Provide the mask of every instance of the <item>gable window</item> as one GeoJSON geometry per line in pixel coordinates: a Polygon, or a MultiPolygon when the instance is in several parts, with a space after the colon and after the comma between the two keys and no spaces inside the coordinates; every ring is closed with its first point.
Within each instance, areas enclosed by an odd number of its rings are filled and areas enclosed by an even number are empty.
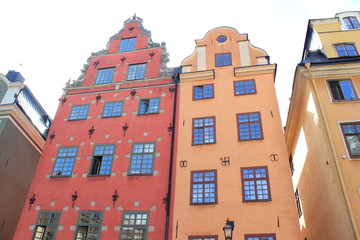
{"type": "Polygon", "coordinates": [[[147,238],[147,232],[149,221],[149,213],[147,212],[126,211],[123,214],[121,230],[121,235],[120,240],[146,240],[147,238]]]}
{"type": "Polygon", "coordinates": [[[347,44],[343,43],[345,44],[339,44],[335,45],[335,47],[339,57],[350,56],[357,56],[358,54],[354,45],[355,44],[347,44]]]}
{"type": "Polygon", "coordinates": [[[43,239],[50,240],[55,240],[56,234],[57,232],[60,219],[61,213],[60,211],[41,211],[38,216],[38,217],[35,229],[33,235],[32,240],[45,240],[43,239]]]}
{"type": "Polygon", "coordinates": [[[98,84],[111,83],[112,81],[115,68],[109,68],[105,69],[99,69],[98,72],[97,78],[95,82],[95,84],[98,84]]]}
{"type": "Polygon", "coordinates": [[[129,170],[129,174],[136,175],[149,175],[153,173],[153,166],[155,151],[155,143],[134,143],[132,147],[132,151],[129,170]]]}
{"type": "Polygon", "coordinates": [[[79,147],[61,147],[57,155],[52,173],[52,176],[71,176],[72,171],[73,167],[75,161],[78,148],[79,147]]]}
{"type": "Polygon", "coordinates": [[[232,64],[231,59],[231,54],[229,53],[224,53],[222,54],[216,54],[215,57],[215,63],[216,67],[224,66],[228,66],[232,64]]]}
{"type": "Polygon", "coordinates": [[[193,121],[193,134],[192,141],[193,145],[208,144],[216,143],[215,142],[215,117],[208,117],[204,118],[194,118],[193,121]]]}
{"type": "Polygon", "coordinates": [[[343,80],[329,80],[328,83],[333,101],[342,101],[358,99],[358,98],[353,88],[353,86],[351,80],[347,79],[343,80]]]}
{"type": "Polygon", "coordinates": [[[84,239],[98,240],[100,239],[100,235],[102,220],[103,212],[99,211],[80,211],[78,220],[75,240],[86,240],[84,239]]]}
{"type": "Polygon", "coordinates": [[[159,109],[160,99],[158,98],[150,98],[148,99],[141,99],[140,102],[138,114],[148,114],[159,113],[159,109]]]}
{"type": "Polygon", "coordinates": [[[360,28],[360,27],[359,23],[356,17],[345,17],[344,19],[343,17],[343,22],[344,22],[347,29],[356,29],[360,28]]]}
{"type": "Polygon", "coordinates": [[[276,240],[276,235],[274,234],[245,234],[245,240],[276,240]]]}
{"type": "Polygon", "coordinates": [[[202,236],[189,236],[189,240],[218,240],[218,236],[216,235],[212,235],[206,236],[200,235],[202,236]]]}
{"type": "Polygon", "coordinates": [[[360,122],[354,122],[352,123],[341,123],[341,127],[344,139],[346,143],[347,148],[351,158],[359,158],[360,156],[360,122]]]}
{"type": "Polygon", "coordinates": [[[268,171],[266,166],[262,167],[257,167],[241,168],[242,185],[243,197],[243,202],[254,201],[270,201],[271,199],[269,182],[268,171]]]}
{"type": "Polygon", "coordinates": [[[296,189],[295,193],[295,197],[297,209],[298,216],[299,218],[302,214],[302,210],[299,196],[298,189],[296,189]]]}
{"type": "Polygon", "coordinates": [[[87,118],[87,116],[90,105],[76,105],[78,106],[73,106],[69,119],[70,120],[82,120],[87,118]]]}
{"type": "Polygon", "coordinates": [[[136,38],[130,38],[126,39],[122,39],[120,45],[119,52],[122,52],[131,51],[135,49],[136,38]]]}
{"type": "Polygon", "coordinates": [[[105,103],[102,117],[114,117],[121,116],[123,107],[123,101],[118,101],[116,102],[109,102],[105,103]]]}
{"type": "Polygon", "coordinates": [[[217,174],[216,170],[206,170],[202,171],[192,171],[191,174],[191,204],[212,204],[217,203],[217,174]]]}
{"type": "Polygon", "coordinates": [[[146,64],[137,64],[135,65],[129,65],[128,73],[127,78],[127,80],[136,80],[143,79],[145,78],[146,64]]]}
{"type": "Polygon", "coordinates": [[[262,139],[263,139],[260,114],[259,112],[256,112],[252,113],[247,113],[237,114],[238,130],[238,135],[239,141],[262,139]]]}
{"type": "Polygon", "coordinates": [[[242,81],[235,81],[234,83],[234,87],[235,95],[239,95],[252,94],[256,93],[255,80],[244,80],[242,81]]]}
{"type": "Polygon", "coordinates": [[[110,175],[111,173],[111,168],[113,160],[115,147],[114,145],[97,145],[99,146],[95,146],[92,162],[89,174],[90,175],[94,176],[99,175],[110,175]]]}
{"type": "Polygon", "coordinates": [[[213,84],[208,84],[210,85],[205,85],[193,86],[193,99],[196,100],[201,99],[212,98],[214,97],[213,88],[213,84]]]}

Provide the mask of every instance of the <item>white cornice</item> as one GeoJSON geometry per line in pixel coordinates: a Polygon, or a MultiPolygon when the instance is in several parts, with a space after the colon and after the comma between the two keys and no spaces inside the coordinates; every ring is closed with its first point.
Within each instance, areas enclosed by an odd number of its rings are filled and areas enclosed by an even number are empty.
{"type": "Polygon", "coordinates": [[[266,74],[270,73],[271,74],[275,74],[276,66],[276,64],[268,64],[264,65],[259,65],[246,67],[234,68],[234,74],[236,77],[240,76],[255,75],[266,74]]]}
{"type": "Polygon", "coordinates": [[[213,69],[204,71],[189,72],[180,74],[180,82],[194,81],[199,80],[206,80],[213,79],[215,78],[215,74],[213,69]]]}

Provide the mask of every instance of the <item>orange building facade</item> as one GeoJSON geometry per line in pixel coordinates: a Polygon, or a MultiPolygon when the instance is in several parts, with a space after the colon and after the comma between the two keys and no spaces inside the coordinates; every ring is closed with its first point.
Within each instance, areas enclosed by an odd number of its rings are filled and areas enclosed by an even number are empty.
{"type": "Polygon", "coordinates": [[[299,228],[289,166],[274,85],[276,65],[269,63],[269,57],[265,51],[250,44],[247,34],[239,34],[234,28],[220,27],[209,31],[202,40],[196,40],[196,50],[182,62],[182,72],[180,76],[178,110],[176,129],[177,138],[175,186],[173,193],[172,235],[170,239],[211,240],[224,239],[223,227],[228,219],[235,224],[233,239],[265,239],[269,240],[282,239],[295,240],[300,239],[299,228]]]}

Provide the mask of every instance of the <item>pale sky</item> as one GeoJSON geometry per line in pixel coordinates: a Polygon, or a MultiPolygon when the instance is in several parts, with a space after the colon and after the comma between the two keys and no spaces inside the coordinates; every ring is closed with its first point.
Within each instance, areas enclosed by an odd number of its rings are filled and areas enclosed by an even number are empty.
{"type": "Polygon", "coordinates": [[[0,3],[1,12],[0,17],[0,73],[5,74],[10,70],[20,71],[26,80],[25,84],[29,87],[48,114],[53,118],[66,82],[70,79],[77,79],[83,66],[91,53],[105,48],[109,38],[119,31],[123,26],[124,22],[135,14],[142,19],[144,28],[152,32],[152,40],[158,43],[165,42],[170,56],[168,67],[180,66],[181,61],[194,52],[196,39],[202,39],[208,31],[216,27],[225,26],[234,27],[240,34],[247,33],[251,43],[255,46],[264,49],[270,57],[270,61],[277,64],[277,74],[275,83],[283,124],[285,124],[294,73],[297,64],[301,59],[308,19],[329,18],[335,17],[336,13],[347,11],[360,11],[360,0],[253,0],[249,1],[235,0],[224,0],[220,1],[210,0],[184,0],[180,1],[164,0],[104,0],[100,1],[88,0],[5,0],[0,3]]]}

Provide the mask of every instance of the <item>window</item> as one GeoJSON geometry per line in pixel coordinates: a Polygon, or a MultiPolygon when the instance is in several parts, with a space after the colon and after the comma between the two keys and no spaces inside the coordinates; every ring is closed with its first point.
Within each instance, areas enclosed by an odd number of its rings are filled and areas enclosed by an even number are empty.
{"type": "Polygon", "coordinates": [[[97,77],[95,84],[99,84],[110,83],[112,82],[114,71],[115,68],[108,68],[106,69],[99,69],[97,77]]]}
{"type": "Polygon", "coordinates": [[[352,123],[342,123],[341,126],[343,134],[350,156],[351,157],[355,158],[359,158],[360,156],[360,122],[356,122],[352,123]]]}
{"type": "Polygon", "coordinates": [[[73,106],[69,119],[70,120],[79,120],[86,119],[87,117],[88,111],[90,106],[88,105],[76,105],[78,106],[73,106]]]}
{"type": "Polygon", "coordinates": [[[295,197],[297,209],[298,216],[299,218],[302,214],[302,210],[299,196],[298,189],[296,189],[295,193],[295,197]]]}
{"type": "Polygon", "coordinates": [[[292,175],[293,175],[294,171],[295,171],[294,167],[293,158],[291,154],[290,153],[289,160],[289,164],[292,175]]]}
{"type": "Polygon", "coordinates": [[[112,117],[121,116],[123,107],[123,102],[121,101],[117,101],[119,102],[109,102],[105,103],[105,104],[103,112],[103,117],[112,117]]]}
{"type": "Polygon", "coordinates": [[[119,52],[122,52],[131,51],[135,49],[136,38],[130,38],[126,39],[122,39],[120,45],[119,52]]]}
{"type": "Polygon", "coordinates": [[[353,86],[351,80],[329,80],[328,83],[331,93],[333,101],[342,101],[358,99],[358,98],[353,88],[353,86]]]}
{"type": "Polygon", "coordinates": [[[208,98],[212,98],[214,97],[213,90],[213,84],[208,84],[210,85],[193,86],[193,99],[195,100],[208,98]]]}
{"type": "Polygon", "coordinates": [[[218,41],[216,42],[223,43],[227,40],[227,37],[223,35],[222,35],[218,37],[217,38],[216,40],[218,41]]]}
{"type": "Polygon", "coordinates": [[[216,170],[208,170],[204,171],[192,171],[191,174],[191,204],[212,204],[217,203],[217,174],[216,170]]]}
{"type": "Polygon", "coordinates": [[[60,219],[61,213],[60,211],[41,211],[39,214],[33,236],[32,240],[53,240],[55,239],[60,219]]]}
{"type": "Polygon", "coordinates": [[[208,236],[189,236],[189,240],[218,240],[218,237],[215,235],[212,235],[208,236]]]}
{"type": "Polygon", "coordinates": [[[100,239],[100,235],[102,220],[103,212],[99,211],[82,211],[79,213],[79,217],[77,225],[76,236],[75,240],[96,240],[100,239]]]}
{"type": "Polygon", "coordinates": [[[263,139],[260,114],[259,112],[255,112],[253,113],[249,113],[237,114],[238,130],[238,135],[239,141],[262,139],[263,139]]]}
{"type": "Polygon", "coordinates": [[[360,28],[359,22],[358,21],[356,17],[346,17],[344,18],[343,19],[343,20],[347,29],[355,29],[360,28]]]}
{"type": "Polygon", "coordinates": [[[115,145],[97,145],[95,147],[90,170],[89,175],[110,175],[111,173],[111,168],[114,155],[115,145]]]}
{"type": "Polygon", "coordinates": [[[276,240],[276,235],[274,234],[245,234],[245,240],[276,240]]]}
{"type": "Polygon", "coordinates": [[[234,87],[235,95],[239,95],[252,94],[256,93],[255,82],[255,80],[245,80],[241,81],[235,81],[234,83],[234,87]]]}
{"type": "Polygon", "coordinates": [[[209,117],[205,118],[194,118],[193,121],[193,145],[208,144],[216,143],[215,142],[215,117],[209,117]]]}
{"type": "Polygon", "coordinates": [[[149,215],[148,212],[124,212],[123,214],[121,230],[121,240],[146,240],[147,238],[147,232],[149,219],[149,215]]]}
{"type": "Polygon", "coordinates": [[[52,176],[71,176],[72,171],[73,167],[76,157],[78,147],[61,147],[58,152],[54,167],[52,172],[52,176]]]}
{"type": "Polygon", "coordinates": [[[243,201],[247,202],[250,201],[270,201],[271,199],[269,181],[267,167],[266,166],[262,167],[241,168],[242,185],[243,191],[243,201]]]}
{"type": "Polygon", "coordinates": [[[348,56],[356,56],[358,55],[356,50],[354,44],[337,44],[339,45],[335,45],[335,47],[339,57],[348,56]]]}
{"type": "Polygon", "coordinates": [[[127,80],[135,80],[144,79],[145,75],[146,68],[146,64],[138,64],[134,65],[129,65],[128,76],[127,75],[127,80]]]}
{"type": "Polygon", "coordinates": [[[147,99],[141,99],[140,101],[139,110],[138,114],[148,114],[159,113],[159,109],[160,99],[158,98],[151,98],[147,99]]]}
{"type": "Polygon", "coordinates": [[[231,61],[231,54],[229,53],[224,53],[222,54],[216,54],[215,57],[215,63],[216,67],[224,66],[228,66],[232,64],[231,61]]]}
{"type": "Polygon", "coordinates": [[[129,170],[129,174],[138,175],[148,175],[153,173],[153,166],[155,151],[155,143],[134,143],[132,147],[132,153],[131,157],[129,170]]]}

